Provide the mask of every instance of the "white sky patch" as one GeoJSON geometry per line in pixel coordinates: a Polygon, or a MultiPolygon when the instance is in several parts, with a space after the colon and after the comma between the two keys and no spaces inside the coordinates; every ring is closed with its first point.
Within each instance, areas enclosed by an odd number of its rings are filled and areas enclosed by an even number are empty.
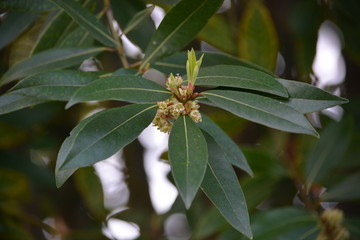
{"type": "Polygon", "coordinates": [[[110,218],[107,223],[107,227],[103,227],[102,231],[104,235],[108,237],[110,239],[124,240],[135,239],[139,237],[140,235],[139,229],[138,225],[117,219],[113,218],[110,218]]]}
{"type": "Polygon", "coordinates": [[[165,11],[161,8],[157,6],[155,6],[155,7],[151,14],[151,17],[153,20],[156,28],[158,28],[158,27],[163,19],[165,15],[165,11]]]}
{"type": "Polygon", "coordinates": [[[151,125],[143,131],[141,135],[139,136],[139,140],[145,149],[144,158],[144,167],[146,171],[148,179],[150,195],[153,207],[158,214],[162,214],[167,212],[171,207],[175,200],[178,194],[176,187],[167,179],[167,175],[170,171],[170,165],[160,160],[160,156],[163,152],[167,150],[168,146],[168,134],[162,133],[155,127],[151,125]]]}
{"type": "Polygon", "coordinates": [[[103,188],[104,196],[104,202],[105,208],[110,209],[110,210],[116,208],[126,205],[128,201],[129,197],[129,191],[126,184],[124,180],[125,177],[123,173],[124,164],[120,157],[122,150],[120,152],[105,160],[99,162],[94,165],[96,172],[100,179],[103,188]]]}
{"type": "MultiPolygon", "coordinates": [[[[315,75],[317,79],[316,85],[320,88],[325,89],[329,86],[336,86],[341,84],[345,79],[346,72],[346,68],[344,59],[342,55],[342,49],[343,45],[340,31],[335,24],[330,21],[325,21],[321,26],[319,30],[316,51],[316,55],[313,64],[313,70],[315,75]]],[[[334,106],[336,107],[328,108],[322,112],[337,121],[341,119],[343,113],[343,109],[339,106],[334,106]]],[[[340,92],[338,89],[333,94],[340,96],[340,92]]]]}
{"type": "Polygon", "coordinates": [[[317,87],[323,88],[330,85],[339,85],[344,81],[346,73],[345,64],[342,54],[342,42],[339,35],[340,35],[338,28],[333,23],[329,21],[325,21],[320,27],[319,32],[316,51],[316,55],[313,64],[313,68],[314,72],[317,77],[319,82],[317,87]]]}

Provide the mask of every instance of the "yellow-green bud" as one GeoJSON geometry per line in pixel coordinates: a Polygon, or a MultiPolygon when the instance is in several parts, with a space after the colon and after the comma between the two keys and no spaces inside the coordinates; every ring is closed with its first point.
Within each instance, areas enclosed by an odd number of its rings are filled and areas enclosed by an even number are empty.
{"type": "Polygon", "coordinates": [[[188,82],[192,84],[193,85],[195,85],[195,83],[202,61],[204,54],[201,56],[199,60],[196,60],[196,57],[195,52],[192,48],[191,51],[188,51],[188,59],[186,65],[187,74],[188,82]]]}

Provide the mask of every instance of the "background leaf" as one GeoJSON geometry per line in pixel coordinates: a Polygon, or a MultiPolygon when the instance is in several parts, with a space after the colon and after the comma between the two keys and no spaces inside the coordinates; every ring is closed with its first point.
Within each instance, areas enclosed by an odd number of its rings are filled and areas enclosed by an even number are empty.
{"type": "Polygon", "coordinates": [[[211,136],[222,150],[227,158],[234,166],[238,167],[246,172],[252,177],[253,173],[247,162],[246,158],[240,149],[234,141],[215,123],[208,117],[202,113],[202,121],[197,124],[201,129],[211,136]]]}
{"type": "MultiPolygon", "coordinates": [[[[197,58],[200,58],[202,54],[205,54],[202,62],[200,70],[205,67],[207,67],[221,64],[242,66],[257,70],[268,73],[268,74],[272,75],[272,73],[259,66],[246,61],[224,53],[205,52],[201,52],[197,51],[196,54],[197,58]]],[[[166,74],[171,74],[169,73],[184,75],[186,74],[186,70],[187,52],[180,52],[164,58],[154,63],[152,67],[166,74]]]]}
{"type": "Polygon", "coordinates": [[[80,123],[70,134],[71,142],[63,145],[57,161],[57,172],[61,172],[63,170],[69,170],[91,165],[99,161],[106,159],[116,153],[117,151],[131,142],[151,123],[155,115],[157,105],[138,104],[134,104],[118,108],[110,109],[102,111],[92,116],[90,120],[86,121],[84,124],[80,123]]]}
{"type": "MultiPolygon", "coordinates": [[[[84,47],[83,43],[85,39],[90,39],[92,43],[93,40],[86,31],[79,27],[77,23],[65,12],[61,10],[50,14],[34,47],[33,46],[32,54],[40,52],[51,48],[78,47],[84,47]],[[69,38],[76,33],[76,40],[72,41],[72,44],[68,44],[69,38]]],[[[87,0],[77,1],[82,4],[89,9],[94,9],[96,6],[96,2],[87,0]]],[[[91,46],[90,44],[86,46],[91,46]]]]}
{"type": "Polygon", "coordinates": [[[228,222],[236,229],[245,235],[249,238],[252,238],[252,234],[245,198],[240,186],[236,175],[231,165],[227,160],[225,155],[214,140],[209,135],[205,135],[208,147],[209,155],[208,166],[202,185],[202,190],[219,210],[228,222]]]}
{"type": "Polygon", "coordinates": [[[239,53],[241,57],[251,62],[255,63],[273,71],[276,65],[277,56],[279,49],[276,31],[270,14],[266,7],[259,1],[256,0],[247,2],[247,6],[240,21],[239,44],[239,53]]]}
{"type": "Polygon", "coordinates": [[[218,106],[240,117],[262,124],[266,126],[285,131],[297,133],[303,133],[318,136],[317,132],[313,128],[306,118],[299,112],[277,100],[254,94],[250,93],[228,90],[210,90],[203,93],[212,102],[218,106]]]}
{"type": "Polygon", "coordinates": [[[313,182],[314,183],[321,181],[324,176],[329,173],[329,172],[336,163],[340,161],[349,144],[353,131],[353,123],[349,120],[343,121],[339,123],[333,122],[326,127],[321,133],[321,137],[311,151],[306,161],[305,171],[306,175],[306,181],[309,188],[313,182]]]}
{"type": "Polygon", "coordinates": [[[205,139],[200,130],[189,116],[185,116],[181,115],[176,121],[171,131],[169,138],[169,157],[171,165],[171,170],[176,184],[180,194],[185,204],[186,208],[189,208],[199,188],[205,174],[208,156],[206,143],[205,139]]]}
{"type": "Polygon", "coordinates": [[[199,32],[197,37],[201,40],[204,41],[218,49],[224,52],[236,55],[237,53],[237,46],[232,38],[231,27],[221,15],[214,15],[207,23],[203,29],[199,32]]]}
{"type": "MultiPolygon", "coordinates": [[[[130,1],[126,0],[110,0],[113,12],[114,18],[118,23],[121,29],[124,30],[135,16],[142,11],[147,11],[150,10],[146,8],[146,3],[142,0],[134,0],[130,1]]],[[[134,44],[138,46],[144,51],[149,43],[151,36],[155,30],[155,25],[153,21],[150,16],[149,16],[144,19],[142,23],[135,28],[129,33],[125,34],[134,44]]]]}
{"type": "Polygon", "coordinates": [[[297,228],[299,228],[303,231],[300,232],[301,236],[297,235],[295,239],[305,239],[306,235],[316,232],[316,221],[312,215],[304,210],[292,207],[287,207],[258,213],[251,221],[252,221],[251,227],[253,231],[254,235],[254,239],[264,240],[271,239],[287,239],[280,237],[297,228]],[[307,227],[306,229],[302,229],[302,227],[307,227]],[[275,222],[278,224],[273,224],[275,222]]]}
{"type": "Polygon", "coordinates": [[[153,63],[158,58],[169,55],[179,50],[192,40],[207,22],[209,18],[213,15],[220,6],[223,0],[182,0],[168,12],[158,28],[151,38],[150,43],[146,49],[144,59],[140,68],[144,68],[149,63],[153,63]]]}
{"type": "Polygon", "coordinates": [[[132,102],[137,103],[155,103],[158,101],[163,101],[170,97],[171,93],[163,87],[151,81],[141,77],[132,75],[122,75],[118,76],[114,76],[101,78],[97,80],[76,92],[69,102],[67,106],[68,107],[80,102],[98,100],[115,100],[132,102]]]}
{"type": "Polygon", "coordinates": [[[50,0],[66,12],[75,21],[82,27],[91,34],[91,36],[103,44],[107,46],[112,47],[116,46],[117,44],[116,40],[112,37],[108,30],[97,18],[86,9],[82,7],[79,3],[71,0],[50,0]]]}
{"type": "Polygon", "coordinates": [[[99,46],[99,48],[81,48],[59,49],[53,49],[42,52],[20,62],[5,73],[0,80],[0,84],[5,84],[17,79],[30,75],[42,72],[48,70],[56,69],[60,69],[72,66],[80,63],[86,59],[95,55],[107,49],[99,46]]]}
{"type": "Polygon", "coordinates": [[[218,65],[210,67],[200,69],[199,74],[196,81],[196,85],[209,86],[222,86],[231,87],[254,90],[268,93],[276,95],[283,97],[288,97],[288,94],[285,88],[274,78],[270,75],[250,68],[240,66],[224,65],[218,65]]]}
{"type": "Polygon", "coordinates": [[[70,17],[63,11],[57,11],[49,15],[42,28],[40,35],[37,40],[33,47],[31,55],[35,54],[42,51],[55,47],[60,40],[67,34],[70,29],[74,27],[74,23],[70,17]]]}
{"type": "Polygon", "coordinates": [[[344,201],[351,200],[360,199],[360,193],[359,189],[358,184],[360,181],[360,173],[356,173],[348,177],[334,186],[328,189],[328,190],[325,194],[324,199],[327,201],[344,201]]]}
{"type": "Polygon", "coordinates": [[[151,6],[135,14],[128,23],[125,28],[123,32],[125,35],[141,25],[142,25],[143,22],[150,17],[150,15],[154,9],[155,7],[156,6],[151,6]]]}
{"type": "Polygon", "coordinates": [[[19,12],[9,11],[0,26],[0,49],[4,48],[6,46],[19,36],[28,26],[32,24],[39,15],[38,13],[30,12],[19,12]]]}
{"type": "Polygon", "coordinates": [[[107,213],[104,207],[104,196],[101,182],[93,167],[85,167],[87,168],[82,168],[78,170],[74,176],[76,186],[79,192],[82,196],[87,207],[96,219],[105,220],[107,213]]]}
{"type": "Polygon", "coordinates": [[[29,11],[33,10],[38,11],[45,11],[57,9],[57,7],[48,0],[3,0],[1,1],[0,2],[0,8],[15,10],[29,11]]]}

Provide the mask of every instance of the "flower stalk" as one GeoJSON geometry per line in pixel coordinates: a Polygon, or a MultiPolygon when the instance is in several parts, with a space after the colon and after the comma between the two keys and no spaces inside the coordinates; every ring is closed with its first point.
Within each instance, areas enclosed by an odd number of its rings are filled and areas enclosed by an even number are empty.
{"type": "Polygon", "coordinates": [[[189,115],[191,119],[195,122],[199,122],[202,120],[201,115],[199,111],[200,106],[198,102],[195,98],[199,96],[200,93],[194,92],[196,79],[200,68],[203,56],[203,54],[198,61],[196,57],[194,50],[193,49],[190,51],[188,51],[188,59],[186,64],[188,83],[184,86],[184,82],[181,76],[178,74],[175,76],[171,73],[166,81],[167,90],[168,89],[172,92],[172,96],[168,99],[164,101],[157,103],[158,107],[157,113],[153,121],[153,124],[158,127],[159,130],[163,132],[170,132],[172,125],[172,121],[176,120],[180,115],[189,115]]]}

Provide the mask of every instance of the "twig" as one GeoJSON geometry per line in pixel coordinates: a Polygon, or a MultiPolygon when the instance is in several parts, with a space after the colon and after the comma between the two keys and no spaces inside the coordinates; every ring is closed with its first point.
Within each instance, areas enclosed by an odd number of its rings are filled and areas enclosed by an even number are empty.
{"type": "Polygon", "coordinates": [[[113,15],[109,7],[110,5],[109,0],[104,0],[104,5],[106,8],[106,14],[110,27],[111,32],[113,36],[117,43],[116,49],[120,58],[121,61],[124,68],[129,68],[129,64],[124,53],[124,51],[121,40],[116,31],[114,28],[113,22],[114,20],[113,15]]]}

